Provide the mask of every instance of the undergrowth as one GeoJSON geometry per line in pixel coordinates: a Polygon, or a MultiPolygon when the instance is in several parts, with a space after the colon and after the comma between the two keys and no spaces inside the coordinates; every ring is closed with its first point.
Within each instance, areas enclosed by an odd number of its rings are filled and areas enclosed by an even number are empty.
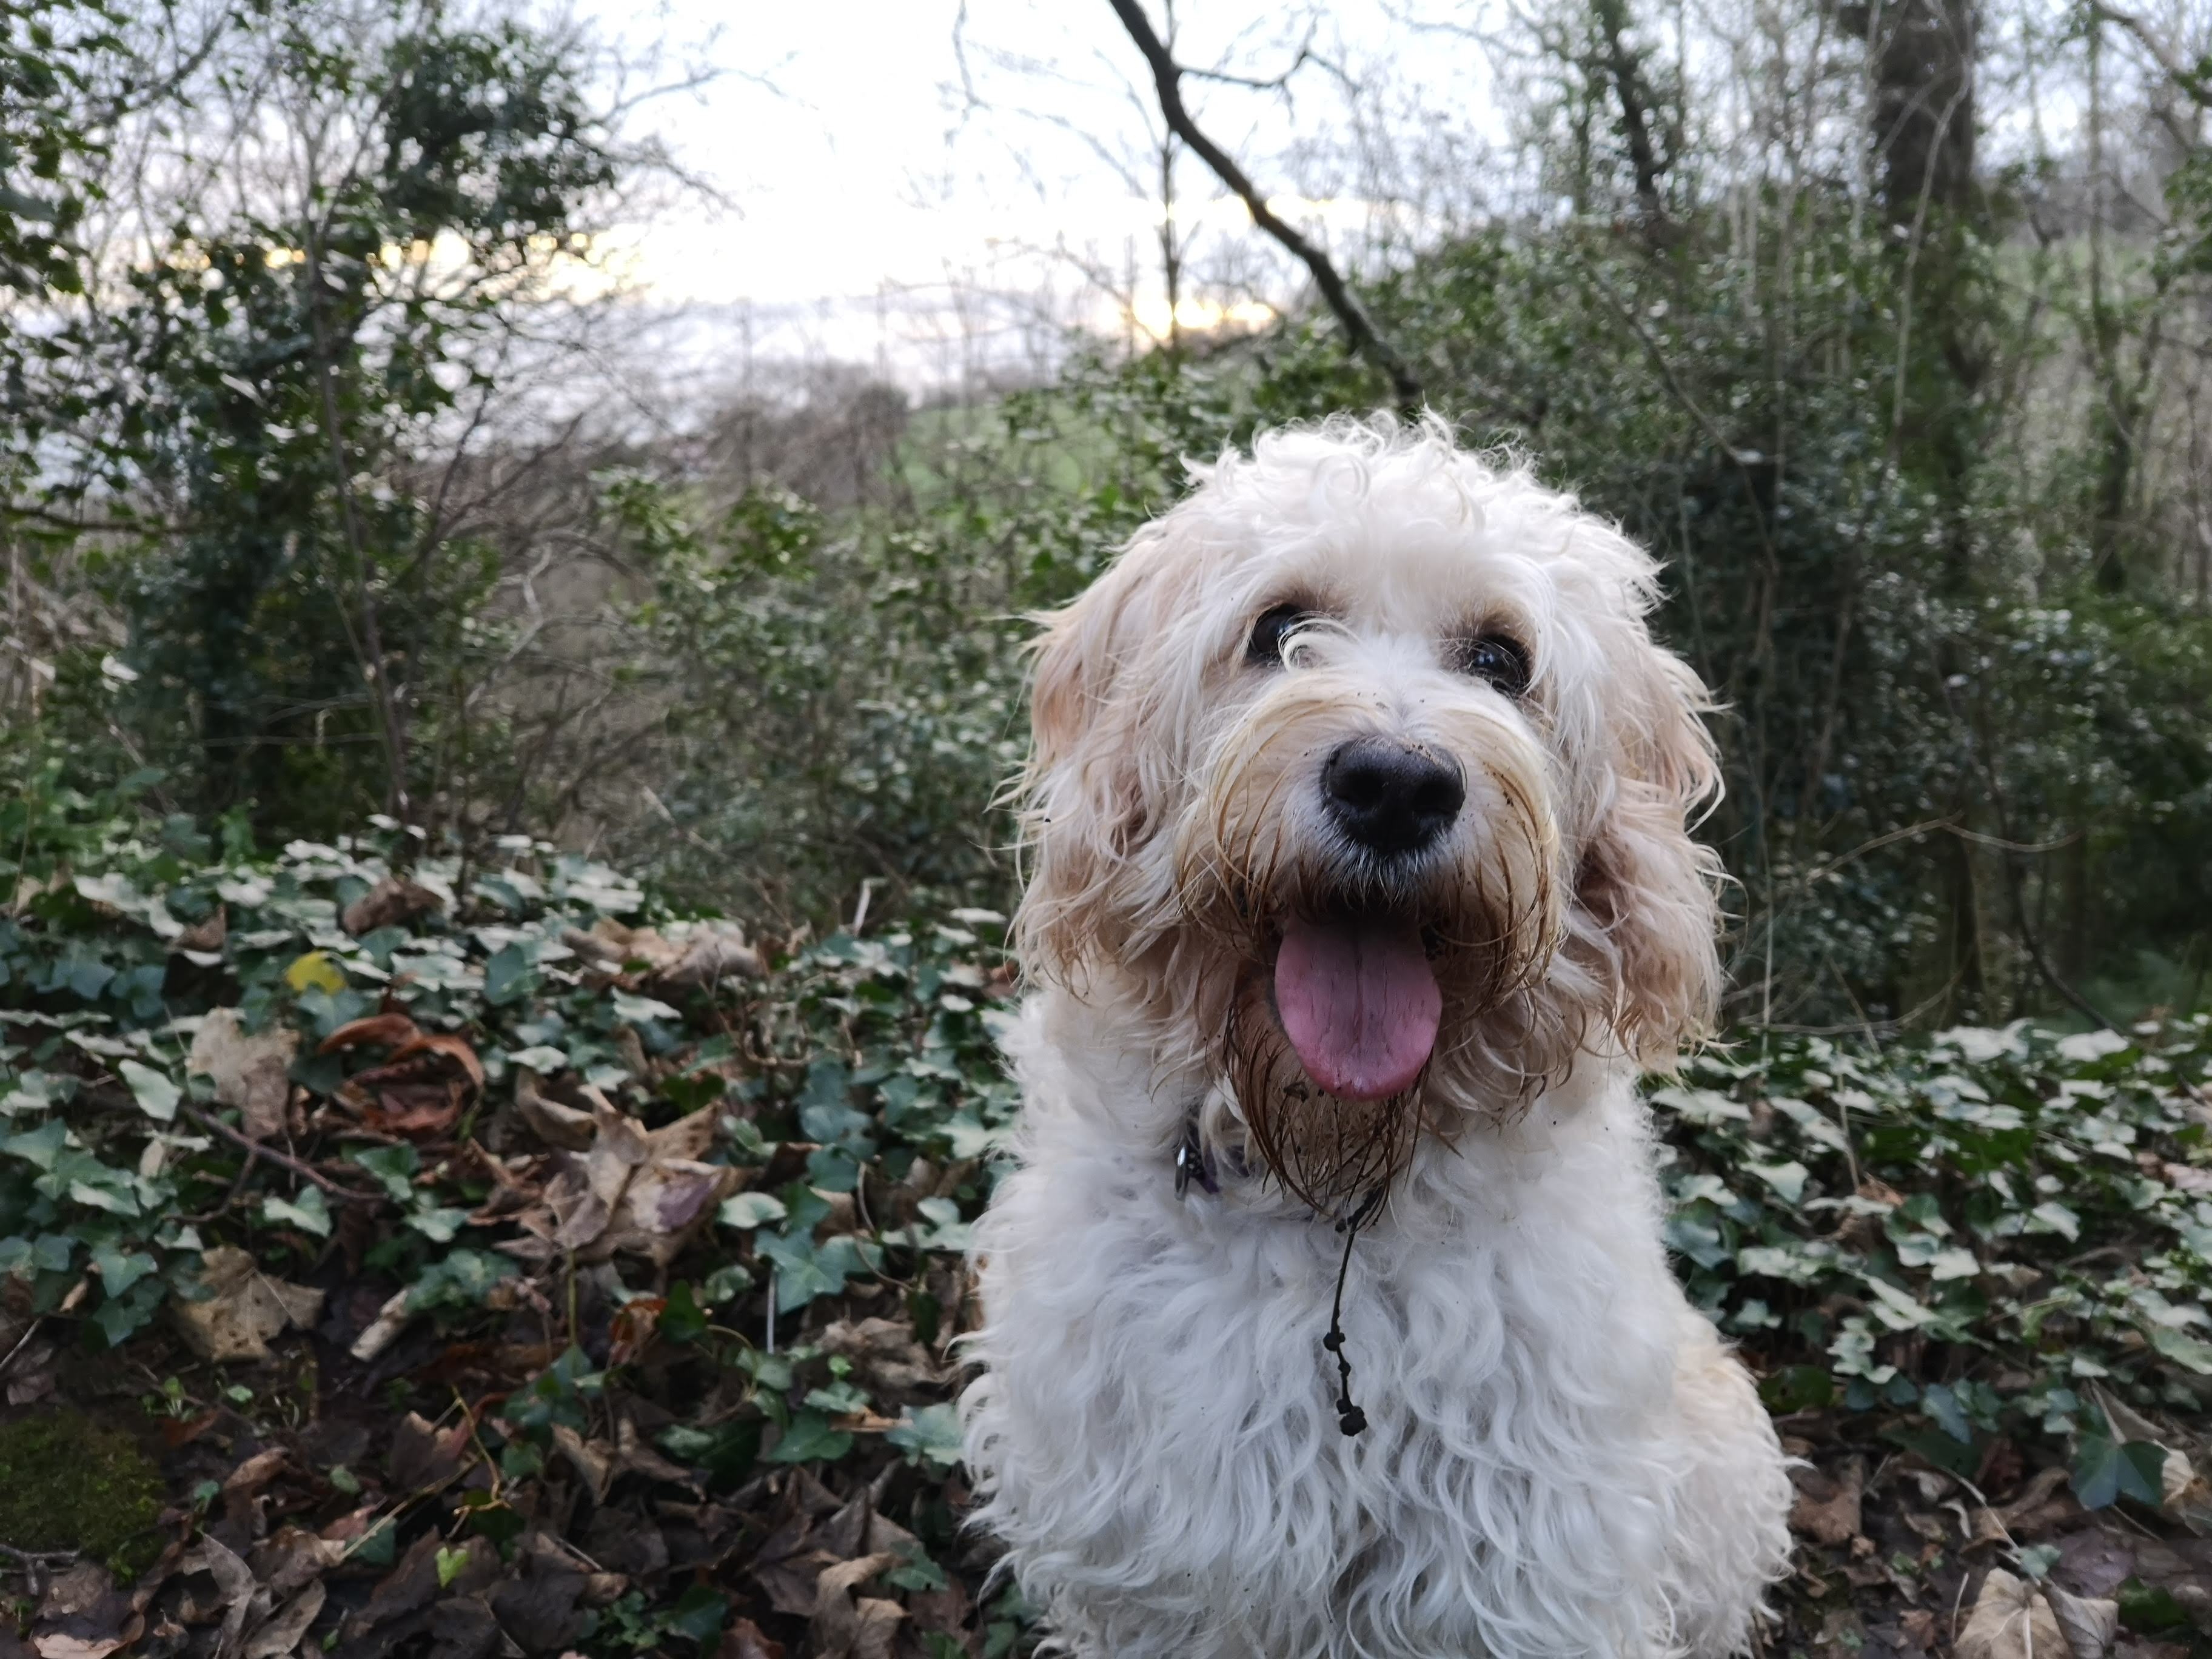
{"type": "MultiPolygon", "coordinates": [[[[961,1259],[1017,1103],[993,1047],[1012,991],[997,913],[968,908],[826,939],[744,941],[713,918],[677,918],[620,872],[520,837],[473,861],[423,846],[393,824],[270,853],[32,781],[0,815],[15,901],[0,926],[0,1387],[31,1413],[61,1395],[142,1409],[167,1441],[166,1553],[143,1573],[142,1651],[214,1651],[206,1580],[259,1588],[252,1618],[355,1653],[395,1651],[453,1621],[486,1620],[526,1651],[1002,1655],[1025,1644],[1029,1611],[1008,1591],[976,1601],[987,1563],[963,1534],[951,1341],[971,1316],[961,1259]]],[[[1690,1293],[1741,1346],[1793,1445],[1870,1456],[1992,1514],[2045,1471],[2069,1526],[2116,1506],[2182,1538],[2208,1524],[2199,1443],[2212,1391],[2212,1022],[2202,1017],[2090,1035],[1976,1028],[1896,1045],[1745,1033],[1653,1091],[1674,1244],[1690,1293]]],[[[1883,1547],[1881,1595],[1917,1607],[1978,1547],[2032,1573],[2055,1570],[2024,1515],[1984,1537],[1883,1547]]],[[[1815,1571],[1791,1590],[1797,1638],[1871,1592],[1815,1571]]],[[[2142,1567],[2126,1616],[2170,1636],[2193,1615],[2142,1567]]]]}

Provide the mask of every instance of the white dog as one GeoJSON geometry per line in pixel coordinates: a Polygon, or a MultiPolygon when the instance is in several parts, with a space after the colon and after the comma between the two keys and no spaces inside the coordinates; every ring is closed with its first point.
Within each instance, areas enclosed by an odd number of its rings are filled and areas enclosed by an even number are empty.
{"type": "Polygon", "coordinates": [[[1686,833],[1686,817],[1718,783],[1696,677],[1649,635],[1655,565],[1571,499],[1456,450],[1443,426],[1376,421],[1278,432],[1218,464],[1047,629],[1037,668],[1025,800],[1034,866],[1017,935],[1034,987],[1008,1043],[1027,1097],[1017,1157],[977,1234],[985,1321],[963,1411],[984,1524],[1064,1649],[1092,1659],[1450,1659],[1729,1654],[1741,1648],[1788,1553],[1786,1463],[1748,1376],[1678,1289],[1664,1255],[1650,1132],[1632,1078],[1702,1028],[1717,988],[1712,860],[1686,833]]]}

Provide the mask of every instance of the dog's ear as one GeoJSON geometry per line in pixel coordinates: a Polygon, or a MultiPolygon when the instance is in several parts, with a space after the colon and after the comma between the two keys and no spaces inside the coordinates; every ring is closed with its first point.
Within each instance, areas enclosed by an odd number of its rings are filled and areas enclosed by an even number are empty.
{"type": "Polygon", "coordinates": [[[1584,925],[1577,928],[1611,994],[1613,1024],[1627,1050],[1648,1068],[1671,1069],[1682,1047],[1709,1031],[1717,1007],[1722,975],[1717,951],[1719,858],[1690,835],[1690,824],[1701,807],[1718,798],[1722,782],[1715,747],[1701,716],[1711,707],[1705,689],[1688,665],[1646,638],[1624,654],[1611,720],[1614,749],[1607,783],[1577,872],[1576,902],[1584,925]]]}
{"type": "Polygon", "coordinates": [[[1031,693],[1032,752],[1019,786],[1027,879],[1014,933],[1018,950],[1028,970],[1065,980],[1080,972],[1086,957],[1116,955],[1127,929],[1116,901],[1131,853],[1149,834],[1151,810],[1139,763],[1133,715],[1116,690],[1128,658],[1148,637],[1144,613],[1150,550],[1139,543],[1074,602],[1042,619],[1031,693]]]}

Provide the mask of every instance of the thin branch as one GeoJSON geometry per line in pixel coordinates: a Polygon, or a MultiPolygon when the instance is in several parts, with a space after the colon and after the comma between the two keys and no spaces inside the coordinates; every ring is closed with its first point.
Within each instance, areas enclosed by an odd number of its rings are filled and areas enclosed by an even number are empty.
{"type": "Polygon", "coordinates": [[[252,1158],[260,1158],[291,1171],[333,1197],[356,1202],[373,1203],[382,1201],[382,1194],[361,1192],[336,1182],[303,1161],[245,1135],[193,1103],[182,1103],[183,1110],[201,1126],[236,1144],[252,1158]]]}
{"type": "Polygon", "coordinates": [[[1409,416],[1418,414],[1425,400],[1421,385],[1411,368],[1380,333],[1325,252],[1273,212],[1261,191],[1235,161],[1198,126],[1182,99],[1181,79],[1185,71],[1175,61],[1136,0],[1109,0],[1113,9],[1152,70],[1162,113],[1170,131],[1184,142],[1245,204],[1255,224],[1302,262],[1346,336],[1348,346],[1389,379],[1400,410],[1409,416]]]}

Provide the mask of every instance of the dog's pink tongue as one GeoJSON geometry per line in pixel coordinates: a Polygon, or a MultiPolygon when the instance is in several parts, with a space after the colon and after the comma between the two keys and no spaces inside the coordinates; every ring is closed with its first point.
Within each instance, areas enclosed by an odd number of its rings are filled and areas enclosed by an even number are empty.
{"type": "Polygon", "coordinates": [[[1275,968],[1276,1001],[1284,1028],[1310,1079],[1332,1096],[1361,1101],[1388,1097],[1411,1086],[1429,1059],[1438,1032],[1442,996],[1413,925],[1382,920],[1291,922],[1286,928],[1275,968]]]}

